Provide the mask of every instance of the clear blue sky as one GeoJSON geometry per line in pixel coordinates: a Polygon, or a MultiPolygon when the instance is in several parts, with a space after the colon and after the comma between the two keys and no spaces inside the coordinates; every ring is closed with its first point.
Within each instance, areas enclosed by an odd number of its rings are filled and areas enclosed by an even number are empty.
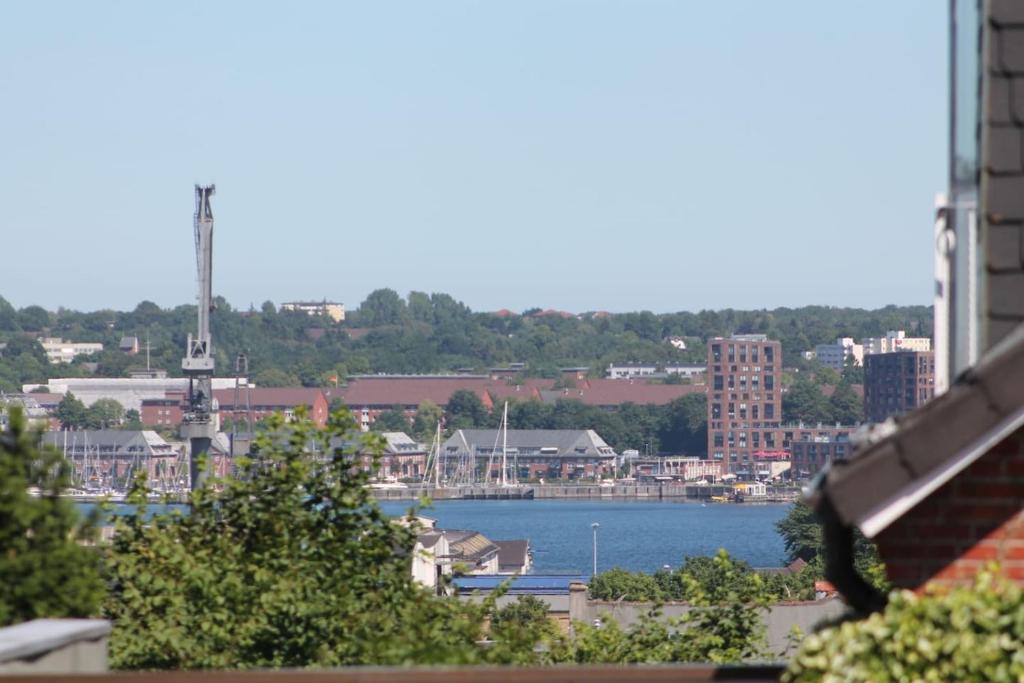
{"type": "Polygon", "coordinates": [[[167,307],[195,300],[192,222],[194,182],[217,183],[214,288],[235,306],[324,297],[355,307],[374,288],[447,292],[478,310],[539,307],[612,311],[931,303],[933,197],[946,186],[946,3],[934,0],[853,2],[564,1],[296,3],[212,2],[24,2],[4,4],[0,25],[0,294],[18,307],[131,308],[145,298],[167,307]]]}

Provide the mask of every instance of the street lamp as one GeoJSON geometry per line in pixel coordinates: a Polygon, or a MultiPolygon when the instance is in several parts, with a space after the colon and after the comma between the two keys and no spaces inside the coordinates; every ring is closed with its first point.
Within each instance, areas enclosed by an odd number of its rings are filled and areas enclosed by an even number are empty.
{"type": "Polygon", "coordinates": [[[591,525],[593,532],[593,576],[597,576],[597,531],[600,525],[596,521],[591,525]]]}

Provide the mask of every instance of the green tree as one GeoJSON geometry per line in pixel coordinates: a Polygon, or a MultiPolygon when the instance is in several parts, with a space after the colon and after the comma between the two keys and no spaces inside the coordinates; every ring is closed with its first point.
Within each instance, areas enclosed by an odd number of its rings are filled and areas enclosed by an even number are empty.
{"type": "Polygon", "coordinates": [[[829,399],[829,408],[831,412],[832,420],[844,425],[855,425],[864,421],[863,400],[856,394],[851,385],[844,380],[838,384],[833,394],[829,399]]]}
{"type": "MultiPolygon", "coordinates": [[[[354,456],[331,444],[352,442],[360,434],[349,414],[332,414],[327,428],[319,431],[305,418],[286,424],[279,414],[268,420],[268,431],[257,438],[254,458],[236,461],[239,476],[202,487],[191,495],[191,514],[161,513],[149,518],[141,478],[129,496],[137,511],[120,518],[108,565],[111,589],[105,611],[116,625],[110,641],[111,664],[118,668],[167,669],[334,666],[354,664],[467,663],[486,661],[487,652],[475,644],[482,636],[483,614],[475,606],[437,597],[413,583],[408,566],[415,529],[395,523],[382,513],[366,486],[369,474],[351,466],[354,456]]],[[[381,442],[374,436],[364,445],[380,451],[381,442]]]]}
{"type": "Polygon", "coordinates": [[[127,430],[141,430],[145,428],[141,420],[141,416],[138,410],[134,409],[130,409],[125,412],[123,428],[127,430]]]}
{"type": "Polygon", "coordinates": [[[39,306],[33,305],[21,309],[18,313],[18,324],[24,330],[28,331],[41,332],[47,329],[50,325],[50,314],[43,308],[39,306]]]}
{"type": "Polygon", "coordinates": [[[447,426],[451,430],[486,427],[490,422],[490,416],[479,396],[471,390],[457,390],[451,394],[446,406],[447,426]]]}
{"type": "Polygon", "coordinates": [[[787,562],[791,562],[799,558],[809,562],[819,557],[823,550],[823,542],[822,529],[819,521],[812,508],[804,502],[800,501],[794,504],[783,519],[776,522],[775,527],[782,538],[787,555],[787,562]]]}
{"type": "Polygon", "coordinates": [[[373,432],[407,432],[410,428],[410,423],[401,406],[395,406],[394,408],[383,411],[377,416],[372,425],[373,432]]]}
{"type": "Polygon", "coordinates": [[[406,306],[404,301],[394,290],[385,288],[372,291],[358,309],[359,323],[364,326],[371,327],[402,324],[406,315],[406,306]]]}
{"type": "Polygon", "coordinates": [[[86,409],[85,422],[86,427],[90,429],[115,429],[122,425],[125,415],[125,411],[122,405],[114,399],[106,398],[100,398],[86,409]]]}
{"type": "Polygon", "coordinates": [[[819,386],[802,372],[783,396],[782,406],[783,420],[789,422],[821,423],[830,421],[831,417],[827,398],[823,394],[819,386]]]}
{"type": "Polygon", "coordinates": [[[598,600],[652,601],[666,599],[655,577],[639,572],[632,572],[616,567],[592,577],[589,587],[591,597],[598,600]]]}
{"type": "Polygon", "coordinates": [[[657,426],[657,437],[661,450],[672,453],[684,453],[690,455],[705,455],[707,448],[707,400],[705,394],[691,394],[671,401],[663,410],[657,426]]]}
{"type": "Polygon", "coordinates": [[[300,382],[298,377],[290,373],[275,367],[271,367],[260,371],[255,375],[254,382],[257,386],[277,387],[298,386],[300,382]]]}
{"type": "Polygon", "coordinates": [[[437,425],[443,418],[443,410],[433,402],[429,400],[424,400],[418,406],[411,428],[414,435],[422,441],[429,442],[434,438],[437,425]]]}
{"type": "Polygon", "coordinates": [[[88,420],[87,409],[83,402],[75,397],[73,393],[69,391],[61,400],[56,409],[56,416],[60,423],[62,429],[78,429],[87,428],[88,420]]]}
{"type": "Polygon", "coordinates": [[[27,429],[20,408],[11,408],[9,428],[0,434],[0,626],[41,617],[88,617],[97,615],[103,593],[100,558],[96,550],[80,543],[93,538],[94,519],[81,520],[72,502],[59,495],[69,484],[70,473],[67,462],[56,450],[39,448],[39,435],[27,429]],[[29,496],[29,488],[39,489],[38,497],[29,496]]]}

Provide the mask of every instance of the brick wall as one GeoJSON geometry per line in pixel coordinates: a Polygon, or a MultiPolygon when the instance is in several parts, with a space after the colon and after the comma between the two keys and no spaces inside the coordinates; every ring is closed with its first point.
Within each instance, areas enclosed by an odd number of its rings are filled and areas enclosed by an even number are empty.
{"type": "Polygon", "coordinates": [[[998,562],[1006,575],[1019,583],[1024,583],[1024,511],[1021,507],[1024,496],[1024,429],[1008,438],[885,530],[876,540],[891,581],[899,587],[916,588],[930,580],[940,583],[967,583],[981,568],[994,561],[998,562]]]}

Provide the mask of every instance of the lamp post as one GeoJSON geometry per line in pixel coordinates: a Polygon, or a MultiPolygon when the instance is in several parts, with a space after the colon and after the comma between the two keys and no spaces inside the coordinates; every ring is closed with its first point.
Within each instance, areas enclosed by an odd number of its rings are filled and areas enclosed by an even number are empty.
{"type": "Polygon", "coordinates": [[[593,576],[597,576],[597,531],[600,525],[596,521],[591,525],[593,533],[593,576]]]}

